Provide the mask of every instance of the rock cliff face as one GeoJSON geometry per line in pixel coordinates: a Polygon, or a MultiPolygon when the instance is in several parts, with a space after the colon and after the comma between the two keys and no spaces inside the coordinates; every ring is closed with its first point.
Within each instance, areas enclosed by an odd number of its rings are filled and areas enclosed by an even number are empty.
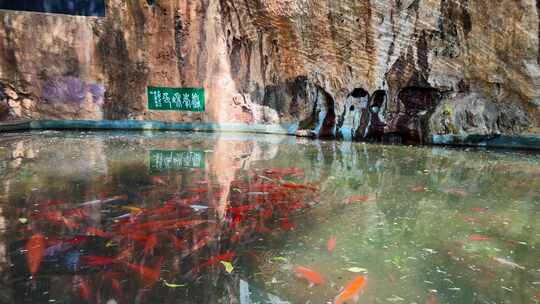
{"type": "Polygon", "coordinates": [[[540,0],[378,0],[365,1],[347,0],[108,0],[105,18],[71,16],[11,11],[0,11],[0,120],[22,119],[127,119],[195,122],[297,123],[300,135],[366,140],[385,140],[401,142],[425,142],[433,134],[540,134],[540,22],[540,0]],[[206,113],[148,111],[146,90],[149,85],[179,87],[204,87],[206,91],[206,113]]]}

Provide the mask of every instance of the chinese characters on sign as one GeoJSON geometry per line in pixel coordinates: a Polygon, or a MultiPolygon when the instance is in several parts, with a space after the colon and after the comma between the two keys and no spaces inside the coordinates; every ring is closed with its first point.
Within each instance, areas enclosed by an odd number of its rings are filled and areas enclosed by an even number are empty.
{"type": "Polygon", "coordinates": [[[150,172],[165,172],[169,171],[182,169],[187,168],[205,168],[205,156],[204,152],[200,151],[176,151],[154,150],[150,150],[150,172]]]}
{"type": "Polygon", "coordinates": [[[167,110],[180,111],[203,112],[205,111],[205,98],[204,89],[200,88],[175,88],[153,87],[148,87],[148,110],[167,110]]]}

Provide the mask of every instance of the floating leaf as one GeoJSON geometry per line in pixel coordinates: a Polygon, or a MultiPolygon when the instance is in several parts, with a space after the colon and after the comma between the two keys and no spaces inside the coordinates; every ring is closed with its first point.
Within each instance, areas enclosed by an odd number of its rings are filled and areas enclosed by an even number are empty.
{"type": "Polygon", "coordinates": [[[348,268],[347,271],[355,273],[368,272],[367,269],[359,267],[350,267],[352,268],[348,268]]]}
{"type": "Polygon", "coordinates": [[[285,257],[277,256],[278,257],[273,257],[272,260],[276,261],[287,262],[287,259],[285,257]]]}
{"type": "Polygon", "coordinates": [[[115,245],[113,241],[111,240],[109,241],[105,244],[105,246],[106,248],[111,247],[115,245]]]}
{"type": "Polygon", "coordinates": [[[22,224],[24,224],[28,223],[28,219],[26,218],[19,218],[19,222],[22,224]]]}
{"type": "Polygon", "coordinates": [[[221,264],[223,264],[225,268],[225,270],[227,273],[231,273],[232,272],[234,268],[232,264],[230,262],[222,261],[221,260],[221,264]]]}
{"type": "Polygon", "coordinates": [[[165,286],[172,288],[186,287],[185,286],[187,285],[183,284],[178,284],[168,283],[168,282],[164,280],[164,282],[163,280],[165,286]]]}

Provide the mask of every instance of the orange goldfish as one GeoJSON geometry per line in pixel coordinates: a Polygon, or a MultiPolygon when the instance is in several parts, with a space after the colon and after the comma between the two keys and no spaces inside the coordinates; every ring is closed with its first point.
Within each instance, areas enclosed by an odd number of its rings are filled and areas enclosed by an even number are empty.
{"type": "Polygon", "coordinates": [[[335,250],[336,242],[336,238],[335,236],[331,236],[328,240],[327,244],[327,248],[328,252],[333,252],[334,248],[335,250]]]}
{"type": "Polygon", "coordinates": [[[144,255],[147,255],[151,253],[157,244],[158,239],[157,238],[156,234],[153,234],[147,238],[145,243],[144,250],[144,255]]]}
{"type": "Polygon", "coordinates": [[[314,285],[319,285],[324,283],[324,279],[322,275],[315,271],[309,268],[302,266],[295,266],[294,271],[297,276],[302,278],[308,281],[311,288],[314,285]]]}
{"type": "Polygon", "coordinates": [[[367,280],[366,276],[358,276],[346,286],[344,290],[334,299],[334,304],[341,304],[352,299],[356,303],[360,294],[363,290],[366,284],[367,280]]]}
{"type": "Polygon", "coordinates": [[[138,273],[140,276],[143,282],[146,286],[150,286],[154,284],[159,279],[160,275],[160,271],[162,260],[162,258],[153,268],[147,267],[143,265],[135,264],[127,262],[124,263],[128,268],[138,273]]]}
{"type": "Polygon", "coordinates": [[[411,187],[410,190],[412,192],[418,193],[420,192],[424,192],[425,190],[423,186],[421,185],[418,185],[411,187]]]}
{"type": "Polygon", "coordinates": [[[30,272],[33,276],[36,274],[42,261],[46,245],[45,242],[45,237],[41,234],[38,233],[33,235],[26,244],[27,256],[27,261],[30,272]]]}
{"type": "Polygon", "coordinates": [[[491,238],[487,236],[476,234],[472,234],[469,236],[469,240],[472,241],[486,241],[491,240],[491,238]]]}
{"type": "Polygon", "coordinates": [[[438,304],[438,300],[437,296],[433,293],[431,293],[426,299],[426,304],[438,304]]]}
{"type": "Polygon", "coordinates": [[[373,198],[368,195],[356,195],[348,198],[345,203],[348,204],[353,203],[357,202],[356,203],[360,202],[361,203],[371,201],[372,199],[373,198]]]}

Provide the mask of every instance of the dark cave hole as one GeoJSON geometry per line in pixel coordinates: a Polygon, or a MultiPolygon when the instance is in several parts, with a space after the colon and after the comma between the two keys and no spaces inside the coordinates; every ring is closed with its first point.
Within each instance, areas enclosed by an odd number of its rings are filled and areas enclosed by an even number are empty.
{"type": "Polygon", "coordinates": [[[438,90],[434,88],[428,87],[407,87],[402,89],[398,95],[399,100],[404,104],[406,112],[412,114],[416,114],[422,111],[431,110],[436,106],[440,98],[440,94],[438,90]]]}
{"type": "Polygon", "coordinates": [[[354,105],[351,105],[349,109],[349,111],[354,111],[355,109],[354,105]]]}
{"type": "Polygon", "coordinates": [[[355,98],[360,98],[364,97],[369,96],[369,93],[365,90],[361,88],[356,88],[350,93],[350,97],[351,96],[355,98]]]}
{"type": "Polygon", "coordinates": [[[330,138],[334,136],[334,129],[336,125],[336,116],[334,106],[334,101],[331,95],[321,88],[319,88],[319,93],[323,95],[321,96],[325,101],[325,105],[327,113],[322,125],[322,127],[319,133],[319,137],[324,138],[330,138]]]}
{"type": "Polygon", "coordinates": [[[370,104],[371,107],[375,106],[380,108],[383,104],[385,100],[386,96],[386,91],[384,90],[378,90],[373,93],[370,104]]]}

